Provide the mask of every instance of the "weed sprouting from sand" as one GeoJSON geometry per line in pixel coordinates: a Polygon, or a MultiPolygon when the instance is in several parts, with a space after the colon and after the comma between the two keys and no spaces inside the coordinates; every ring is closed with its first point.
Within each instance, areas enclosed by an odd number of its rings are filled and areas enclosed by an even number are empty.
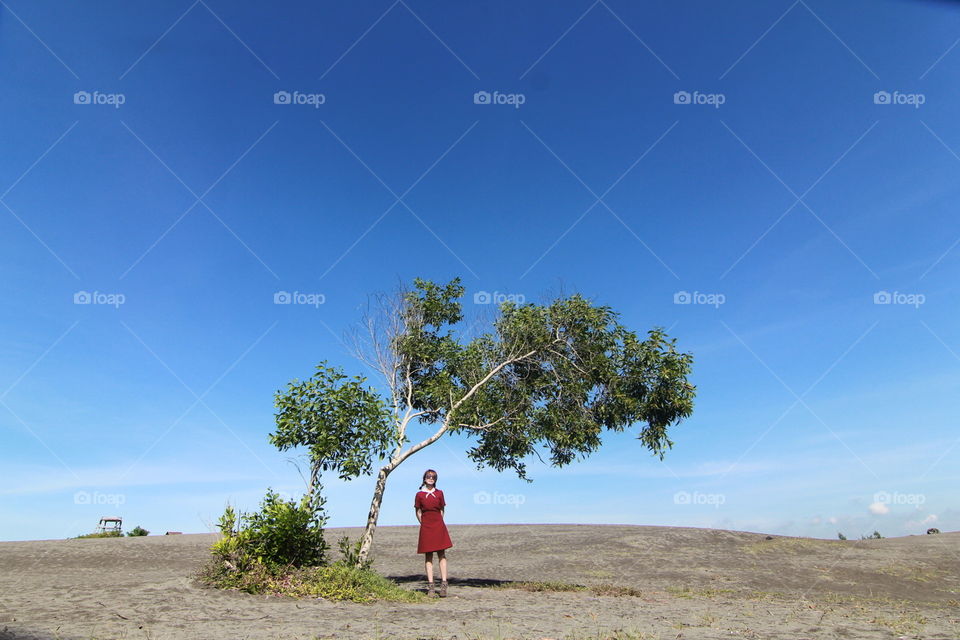
{"type": "Polygon", "coordinates": [[[897,618],[889,618],[881,616],[874,617],[870,622],[876,624],[886,627],[898,634],[903,635],[909,634],[913,635],[918,634],[927,623],[927,619],[920,614],[904,612],[900,614],[897,618]]]}
{"type": "Polygon", "coordinates": [[[947,572],[936,568],[918,565],[914,565],[906,566],[893,564],[877,568],[877,572],[917,582],[928,582],[939,579],[947,575],[947,572]]]}
{"type": "Polygon", "coordinates": [[[561,592],[584,591],[588,589],[586,586],[556,581],[511,581],[496,585],[491,588],[500,589],[515,589],[532,592],[561,592]]]}
{"type": "Polygon", "coordinates": [[[608,584],[604,584],[587,586],[557,581],[509,581],[491,587],[497,589],[516,589],[531,592],[588,592],[598,596],[628,597],[641,597],[645,594],[637,588],[608,584]]]}
{"type": "Polygon", "coordinates": [[[685,598],[692,598],[697,597],[714,598],[725,595],[735,594],[737,592],[732,589],[714,589],[710,588],[704,589],[693,589],[688,586],[680,587],[667,587],[666,591],[676,597],[685,598]]]}

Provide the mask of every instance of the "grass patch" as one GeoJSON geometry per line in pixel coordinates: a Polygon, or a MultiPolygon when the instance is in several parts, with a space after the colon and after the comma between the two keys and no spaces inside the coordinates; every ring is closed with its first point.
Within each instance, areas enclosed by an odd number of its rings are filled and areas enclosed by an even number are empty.
{"type": "Polygon", "coordinates": [[[912,613],[902,613],[896,618],[890,618],[879,616],[872,618],[870,622],[890,629],[894,632],[901,635],[913,635],[918,634],[927,623],[927,619],[920,614],[912,613]]]}
{"type": "Polygon", "coordinates": [[[895,577],[917,582],[929,582],[948,575],[948,572],[939,569],[917,565],[906,566],[900,565],[888,565],[876,569],[877,572],[895,577]]]}
{"type": "Polygon", "coordinates": [[[244,571],[234,570],[224,564],[212,561],[201,569],[198,579],[202,584],[216,588],[242,591],[247,593],[305,598],[320,598],[333,601],[349,601],[361,603],[380,601],[416,603],[429,601],[424,594],[404,589],[392,581],[369,569],[361,569],[339,562],[326,566],[280,569],[272,570],[262,564],[256,564],[244,571]]]}
{"type": "Polygon", "coordinates": [[[676,597],[687,598],[702,597],[709,598],[713,598],[732,595],[738,593],[732,589],[692,589],[686,585],[682,587],[667,587],[666,591],[676,597]]]}
{"type": "Polygon", "coordinates": [[[518,581],[514,582],[507,582],[491,587],[497,589],[517,589],[532,592],[588,592],[598,596],[629,597],[641,597],[645,594],[640,590],[630,587],[608,584],[586,586],[556,581],[518,581]]]}
{"type": "Polygon", "coordinates": [[[746,545],[743,550],[753,555],[767,553],[797,553],[817,551],[835,548],[845,548],[842,541],[824,540],[819,540],[807,538],[798,538],[784,537],[771,540],[760,540],[746,545]]]}
{"type": "Polygon", "coordinates": [[[491,587],[497,589],[516,589],[531,592],[562,592],[585,591],[589,588],[585,586],[555,581],[510,581],[491,587]]]}
{"type": "Polygon", "coordinates": [[[118,531],[107,531],[103,532],[84,534],[78,536],[74,539],[104,538],[113,538],[122,537],[122,533],[118,531]]]}

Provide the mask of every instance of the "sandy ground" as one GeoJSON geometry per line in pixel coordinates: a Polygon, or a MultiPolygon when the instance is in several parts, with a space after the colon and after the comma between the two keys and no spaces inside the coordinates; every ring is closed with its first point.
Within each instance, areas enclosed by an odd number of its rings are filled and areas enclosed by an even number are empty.
{"type": "MultiPolygon", "coordinates": [[[[136,538],[13,542],[0,543],[0,639],[139,639],[208,638],[217,640],[345,638],[611,638],[704,639],[735,638],[960,639],[960,532],[889,539],[844,542],[692,528],[576,525],[450,525],[450,597],[421,604],[357,604],[248,595],[199,587],[192,578],[215,536],[206,534],[136,538]],[[548,581],[588,585],[611,584],[640,588],[643,596],[597,596],[589,592],[530,592],[489,587],[505,581],[548,581]]],[[[375,568],[410,589],[423,589],[422,556],[415,555],[417,527],[382,527],[375,537],[375,568]]],[[[345,532],[355,537],[360,530],[330,529],[327,533],[332,545],[345,532]]]]}

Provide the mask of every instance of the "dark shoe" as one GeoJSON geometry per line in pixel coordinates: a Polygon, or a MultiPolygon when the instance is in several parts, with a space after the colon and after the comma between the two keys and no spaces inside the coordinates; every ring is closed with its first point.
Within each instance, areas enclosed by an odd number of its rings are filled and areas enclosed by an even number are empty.
{"type": "Polygon", "coordinates": [[[426,595],[431,598],[436,597],[436,595],[434,589],[434,583],[432,582],[428,582],[426,595]]]}
{"type": "Polygon", "coordinates": [[[447,597],[447,581],[442,581],[441,584],[439,592],[439,597],[447,597]]]}

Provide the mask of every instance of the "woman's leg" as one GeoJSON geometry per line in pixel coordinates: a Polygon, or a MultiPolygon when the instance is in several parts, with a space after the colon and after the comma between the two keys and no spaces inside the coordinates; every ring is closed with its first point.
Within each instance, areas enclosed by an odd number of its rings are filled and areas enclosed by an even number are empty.
{"type": "Polygon", "coordinates": [[[433,564],[432,560],[433,552],[427,552],[424,554],[425,558],[425,571],[428,583],[433,583],[434,579],[433,574],[433,564]]]}
{"type": "Polygon", "coordinates": [[[439,565],[442,582],[447,582],[447,562],[444,549],[437,551],[439,561],[439,565]]]}

